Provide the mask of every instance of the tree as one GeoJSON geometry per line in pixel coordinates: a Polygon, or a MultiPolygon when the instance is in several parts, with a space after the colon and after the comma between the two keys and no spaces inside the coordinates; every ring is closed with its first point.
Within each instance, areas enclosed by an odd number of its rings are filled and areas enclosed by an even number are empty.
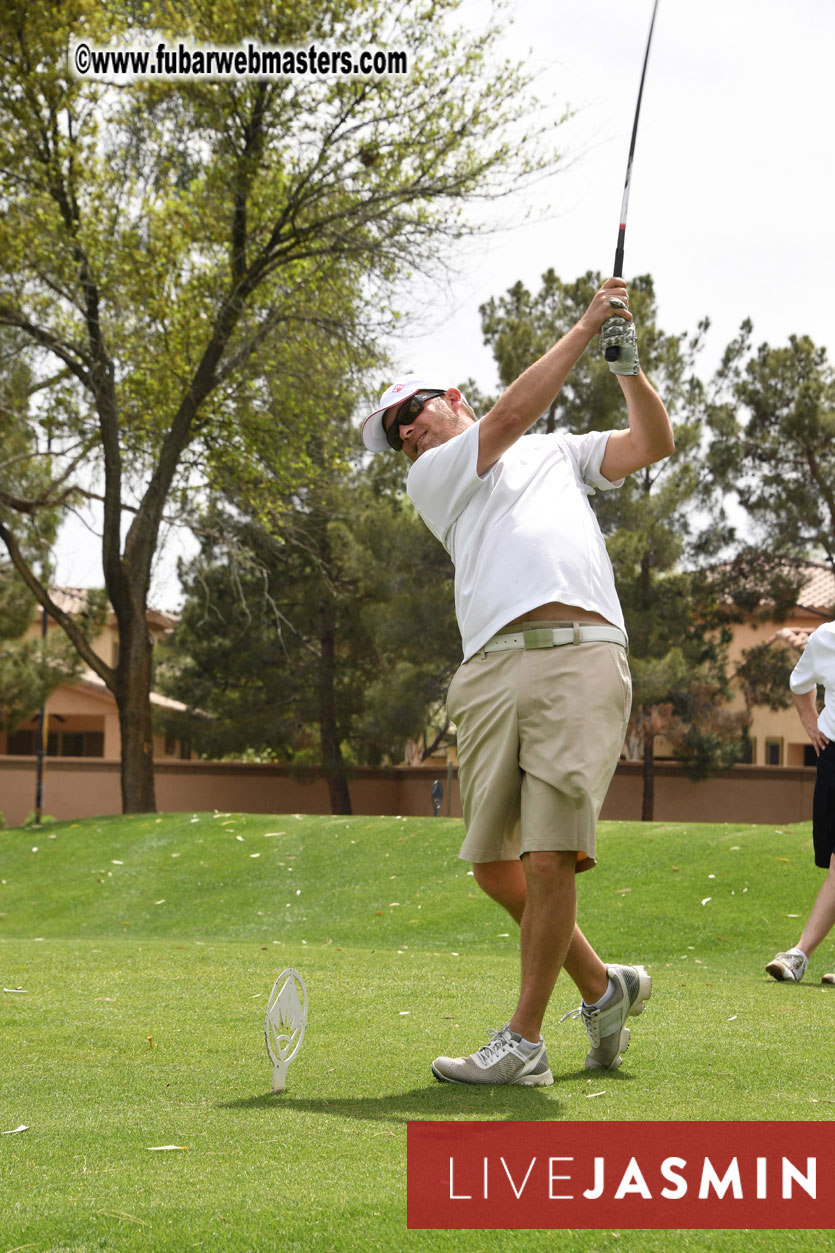
{"type": "Polygon", "coordinates": [[[74,678],[80,669],[79,657],[63,637],[56,638],[54,634],[23,638],[33,621],[32,600],[27,589],[7,563],[0,563],[0,729],[11,732],[35,712],[57,686],[74,678]]]}
{"type": "Polygon", "coordinates": [[[451,562],[439,547],[426,545],[423,526],[404,502],[359,474],[310,491],[277,533],[228,514],[211,527],[215,538],[183,573],[187,599],[159,674],[164,690],[210,717],[193,717],[188,734],[199,750],[217,755],[250,752],[262,757],[323,765],[334,813],[350,813],[349,768],[352,761],[374,764],[386,757],[400,760],[407,739],[420,735],[428,711],[442,703],[450,676],[460,659],[460,641],[454,615],[451,562]]]}
{"type": "MultiPolygon", "coordinates": [[[[57,685],[75,676],[79,668],[79,659],[65,639],[45,634],[40,638],[26,638],[33,621],[33,603],[29,591],[9,561],[0,556],[0,728],[10,731],[33,714],[57,685]]],[[[38,390],[30,372],[19,358],[19,338],[6,333],[0,340],[0,482],[14,483],[14,493],[0,489],[0,526],[12,517],[17,507],[39,499],[50,484],[41,467],[33,463],[30,432],[15,422],[16,413],[27,410],[38,390]]],[[[29,564],[40,567],[46,580],[49,575],[49,551],[60,517],[60,510],[33,509],[21,540],[29,564]]]]}
{"type": "MultiPolygon", "coordinates": [[[[676,442],[676,454],[629,477],[620,491],[598,494],[592,499],[609,548],[630,640],[630,663],[633,679],[633,712],[628,739],[644,762],[642,818],[653,817],[655,739],[662,734],[670,742],[674,753],[697,778],[738,758],[742,750],[742,727],[727,711],[726,634],[705,631],[706,618],[716,602],[710,582],[691,570],[717,556],[730,534],[705,458],[707,390],[694,369],[708,322],[704,320],[692,336],[667,334],[658,327],[652,278],[641,275],[630,282],[630,306],[637,320],[641,364],[662,396],[670,414],[676,442]]],[[[489,301],[481,309],[485,341],[492,346],[503,384],[508,384],[578,320],[602,282],[601,275],[591,272],[568,284],[550,270],[543,275],[541,291],[534,296],[519,282],[502,298],[489,301]]],[[[624,409],[621,393],[599,351],[589,350],[574,367],[560,393],[539,422],[542,429],[605,430],[622,425],[624,409]]]]}
{"type": "MultiPolygon", "coordinates": [[[[199,483],[211,490],[234,478],[256,500],[266,489],[262,465],[280,461],[282,476],[269,475],[271,514],[317,471],[308,449],[310,432],[353,410],[356,380],[377,357],[372,334],[389,309],[395,280],[437,255],[442,242],[469,230],[462,208],[471,197],[499,195],[551,160],[535,155],[535,137],[526,123],[512,145],[506,136],[530,109],[523,75],[510,65],[487,66],[499,28],[477,38],[454,28],[454,0],[391,9],[380,0],[279,4],[277,0],[104,6],[81,0],[59,7],[44,0],[9,0],[0,15],[4,84],[0,107],[0,326],[13,330],[37,379],[51,384],[35,414],[18,410],[15,421],[32,432],[31,455],[47,460],[48,490],[20,499],[5,480],[0,536],[20,577],[116,697],[121,729],[123,807],[128,812],[154,809],[150,701],[152,652],[144,619],[151,571],[165,512],[187,517],[199,483]],[[82,35],[98,47],[136,41],[230,45],[247,38],[271,46],[431,48],[431,56],[413,59],[408,76],[303,78],[207,83],[152,80],[107,85],[70,76],[69,40],[82,35]],[[95,496],[102,506],[102,576],[118,625],[121,652],[114,668],[96,655],[73,620],[56,605],[26,551],[25,531],[34,511],[95,496]]],[[[341,454],[335,436],[326,452],[331,463],[341,454]]]]}
{"type": "Polygon", "coordinates": [[[752,325],[746,321],[726,352],[723,364],[727,380],[724,396],[710,408],[710,420],[717,437],[711,453],[715,472],[733,486],[769,552],[776,555],[822,553],[830,563],[835,563],[835,376],[825,348],[816,346],[808,336],[790,336],[788,346],[775,348],[763,343],[755,352],[751,345],[752,325]]]}
{"type": "Polygon", "coordinates": [[[775,645],[767,641],[742,651],[742,661],[736,666],[736,676],[740,683],[748,712],[758,705],[766,705],[774,711],[790,708],[793,704],[788,680],[799,656],[783,644],[775,645]]]}

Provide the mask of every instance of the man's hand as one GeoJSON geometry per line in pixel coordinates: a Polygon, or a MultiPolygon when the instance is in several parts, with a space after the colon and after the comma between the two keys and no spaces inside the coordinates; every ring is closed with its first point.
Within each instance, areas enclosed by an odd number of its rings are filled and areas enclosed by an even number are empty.
{"type": "Polygon", "coordinates": [[[629,297],[625,281],[621,278],[609,278],[596,293],[587,309],[578,323],[587,329],[591,337],[598,334],[606,321],[610,319],[624,320],[631,323],[632,317],[628,307],[629,297]]]}
{"type": "Polygon", "coordinates": [[[817,718],[816,697],[816,688],[808,692],[800,694],[794,693],[794,700],[799,716],[817,755],[829,744],[828,738],[819,730],[817,718]]]}
{"type": "Polygon", "coordinates": [[[613,278],[607,280],[596,294],[580,322],[590,328],[592,334],[601,334],[601,346],[611,371],[619,375],[637,375],[640,371],[638,356],[636,332],[628,306],[629,297],[625,281],[621,278],[613,278]]]}

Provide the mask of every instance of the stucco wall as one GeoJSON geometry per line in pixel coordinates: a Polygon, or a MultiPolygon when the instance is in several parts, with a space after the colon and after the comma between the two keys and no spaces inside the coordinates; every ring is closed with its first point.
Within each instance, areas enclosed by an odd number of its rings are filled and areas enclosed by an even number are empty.
{"type": "MultiPolygon", "coordinates": [[[[689,781],[678,766],[657,762],[655,782],[655,819],[661,821],[787,823],[810,819],[815,769],[738,766],[699,784],[689,781]]],[[[157,807],[162,812],[216,810],[261,813],[329,813],[327,784],[316,769],[294,773],[284,766],[177,761],[156,764],[157,807]]],[[[454,772],[449,797],[445,770],[401,767],[394,769],[359,768],[349,784],[354,813],[432,816],[432,780],[439,779],[445,789],[441,815],[461,816],[457,779],[454,772]]],[[[118,761],[102,759],[48,759],[44,779],[43,812],[59,820],[118,813],[121,809],[118,761]]],[[[0,758],[0,810],[9,826],[21,824],[34,809],[35,758],[0,758]]],[[[626,762],[619,765],[601,814],[604,819],[640,819],[642,788],[641,764],[626,762]]]]}

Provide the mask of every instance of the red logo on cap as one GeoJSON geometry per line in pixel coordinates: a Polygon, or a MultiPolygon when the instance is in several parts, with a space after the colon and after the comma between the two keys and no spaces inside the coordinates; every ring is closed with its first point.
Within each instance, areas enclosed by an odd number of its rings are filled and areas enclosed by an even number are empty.
{"type": "Polygon", "coordinates": [[[406,384],[402,383],[398,384],[392,386],[391,391],[395,394],[401,391],[405,388],[406,384]]]}

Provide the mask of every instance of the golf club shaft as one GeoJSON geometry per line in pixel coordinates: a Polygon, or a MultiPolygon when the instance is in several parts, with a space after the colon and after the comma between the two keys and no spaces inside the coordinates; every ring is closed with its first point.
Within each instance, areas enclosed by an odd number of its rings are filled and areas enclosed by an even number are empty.
{"type": "Polygon", "coordinates": [[[624,244],[631,176],[643,90],[658,2],[655,0],[646,47],[631,137],[621,209],[613,273],[613,277],[623,277],[624,244]]]}

